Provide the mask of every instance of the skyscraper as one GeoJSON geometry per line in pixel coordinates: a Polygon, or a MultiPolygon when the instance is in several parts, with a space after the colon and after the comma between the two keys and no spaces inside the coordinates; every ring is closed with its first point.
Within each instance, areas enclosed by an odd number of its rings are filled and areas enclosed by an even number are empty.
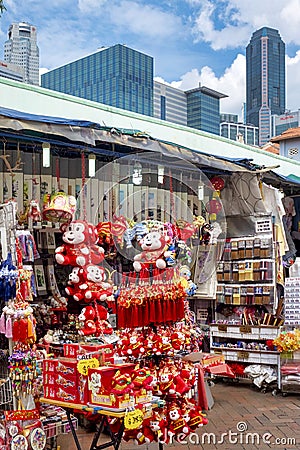
{"type": "Polygon", "coordinates": [[[278,31],[267,27],[263,27],[253,33],[250,41],[246,49],[246,122],[259,127],[259,145],[262,145],[269,141],[271,135],[270,131],[272,114],[280,114],[284,113],[286,107],[285,82],[285,44],[282,40],[278,31]]]}
{"type": "Polygon", "coordinates": [[[35,27],[25,22],[18,23],[12,23],[9,28],[8,33],[8,39],[4,45],[4,59],[5,61],[24,68],[24,82],[30,84],[39,85],[39,49],[37,45],[37,33],[35,27]]]}
{"type": "Polygon", "coordinates": [[[72,62],[52,70],[42,75],[41,79],[41,83],[43,87],[120,108],[149,116],[153,116],[153,58],[147,55],[120,44],[107,48],[103,48],[94,53],[72,62]]]}

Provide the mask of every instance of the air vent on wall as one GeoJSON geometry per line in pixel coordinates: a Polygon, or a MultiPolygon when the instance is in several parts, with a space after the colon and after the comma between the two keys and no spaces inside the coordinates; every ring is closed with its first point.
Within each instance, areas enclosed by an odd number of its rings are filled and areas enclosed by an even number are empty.
{"type": "Polygon", "coordinates": [[[291,157],[298,155],[299,151],[299,149],[295,147],[294,148],[290,148],[288,151],[288,156],[291,157]]]}

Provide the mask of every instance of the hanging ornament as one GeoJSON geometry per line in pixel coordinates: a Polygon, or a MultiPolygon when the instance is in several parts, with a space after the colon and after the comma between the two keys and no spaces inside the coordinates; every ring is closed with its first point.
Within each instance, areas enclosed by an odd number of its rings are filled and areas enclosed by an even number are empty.
{"type": "Polygon", "coordinates": [[[76,198],[63,192],[57,192],[52,194],[45,194],[44,199],[43,214],[43,220],[51,222],[61,222],[66,223],[71,222],[74,216],[76,209],[76,198]]]}
{"type": "Polygon", "coordinates": [[[224,179],[218,176],[214,176],[210,181],[215,190],[220,191],[224,188],[225,184],[225,183],[224,179]]]}

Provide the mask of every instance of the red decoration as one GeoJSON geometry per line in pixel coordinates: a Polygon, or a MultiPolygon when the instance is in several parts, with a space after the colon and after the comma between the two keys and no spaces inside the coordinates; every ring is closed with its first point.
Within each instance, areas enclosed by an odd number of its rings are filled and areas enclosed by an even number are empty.
{"type": "Polygon", "coordinates": [[[88,264],[98,264],[102,262],[104,258],[104,249],[97,245],[98,237],[96,229],[93,225],[86,222],[78,220],[79,221],[74,221],[69,224],[64,224],[60,227],[63,233],[62,237],[64,244],[56,249],[55,253],[55,257],[58,264],[84,267],[88,264]]]}

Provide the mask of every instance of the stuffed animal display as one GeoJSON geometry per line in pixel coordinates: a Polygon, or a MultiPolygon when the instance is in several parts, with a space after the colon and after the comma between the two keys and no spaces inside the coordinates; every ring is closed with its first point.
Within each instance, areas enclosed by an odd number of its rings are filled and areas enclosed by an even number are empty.
{"type": "Polygon", "coordinates": [[[167,248],[168,241],[166,237],[158,231],[150,231],[141,239],[139,243],[141,247],[142,252],[138,254],[134,257],[134,261],[133,265],[134,269],[138,272],[142,269],[142,264],[153,264],[159,269],[166,269],[166,262],[164,258],[164,253],[166,252],[167,248]]]}
{"type": "Polygon", "coordinates": [[[109,315],[107,309],[101,305],[95,304],[95,307],[91,306],[87,306],[83,308],[78,318],[82,326],[79,331],[79,334],[85,336],[91,336],[89,335],[99,336],[102,334],[112,334],[113,330],[107,319],[109,315]]]}
{"type": "Polygon", "coordinates": [[[55,258],[58,264],[64,265],[79,266],[83,267],[89,264],[98,264],[102,262],[104,258],[104,249],[97,244],[98,238],[96,227],[91,224],[84,221],[77,220],[61,226],[61,229],[63,233],[62,238],[64,244],[55,249],[55,258]]]}

